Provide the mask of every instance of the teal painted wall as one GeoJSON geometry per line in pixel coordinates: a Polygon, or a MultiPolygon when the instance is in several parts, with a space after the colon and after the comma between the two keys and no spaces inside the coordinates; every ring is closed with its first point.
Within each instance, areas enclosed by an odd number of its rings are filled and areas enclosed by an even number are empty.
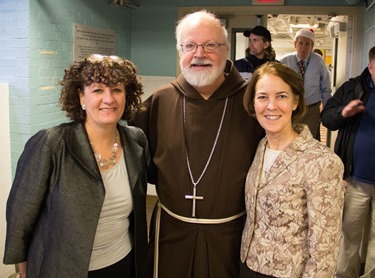
{"type": "Polygon", "coordinates": [[[177,7],[175,3],[167,3],[173,1],[147,1],[150,3],[143,3],[142,6],[132,11],[132,27],[131,42],[132,53],[131,60],[138,66],[139,70],[142,75],[164,76],[174,76],[176,71],[176,52],[174,34],[174,30],[177,18],[177,7]]]}
{"type": "Polygon", "coordinates": [[[58,83],[62,76],[65,68],[69,66],[73,61],[73,24],[81,24],[93,27],[113,30],[116,34],[116,53],[112,53],[123,56],[131,56],[130,25],[130,10],[122,8],[120,9],[105,3],[103,0],[78,1],[76,0],[51,0],[35,1],[30,1],[30,47],[29,51],[30,57],[30,96],[33,102],[31,106],[36,108],[31,115],[31,121],[32,125],[31,132],[35,132],[46,126],[51,126],[60,123],[62,114],[58,109],[56,105],[60,92],[60,87],[58,83]],[[48,117],[44,116],[48,113],[48,117]]]}
{"type": "MultiPolygon", "coordinates": [[[[29,59],[29,47],[30,43],[29,26],[29,0],[2,0],[0,3],[0,82],[9,83],[9,93],[10,103],[9,112],[11,135],[12,157],[18,157],[17,150],[22,148],[30,132],[30,127],[31,121],[30,117],[31,111],[29,93],[29,59]]],[[[15,158],[11,160],[15,163],[15,158]]]]}
{"type": "Polygon", "coordinates": [[[38,130],[52,126],[68,120],[56,105],[60,94],[60,88],[57,82],[62,76],[65,68],[73,62],[73,23],[86,25],[97,28],[110,29],[116,33],[116,55],[131,57],[131,38],[130,34],[131,20],[131,10],[124,8],[120,8],[110,5],[104,0],[66,0],[62,1],[56,0],[0,0],[0,82],[10,83],[10,119],[12,167],[14,173],[16,163],[28,138],[38,130]]]}

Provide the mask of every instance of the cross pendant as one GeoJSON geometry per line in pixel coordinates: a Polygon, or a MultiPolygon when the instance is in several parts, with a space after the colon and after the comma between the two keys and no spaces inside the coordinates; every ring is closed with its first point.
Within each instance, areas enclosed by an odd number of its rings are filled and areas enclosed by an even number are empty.
{"type": "Polygon", "coordinates": [[[197,196],[196,193],[196,188],[194,185],[193,190],[193,195],[185,195],[185,199],[191,199],[193,201],[192,208],[192,217],[195,217],[196,204],[196,200],[203,200],[203,196],[197,196]]]}

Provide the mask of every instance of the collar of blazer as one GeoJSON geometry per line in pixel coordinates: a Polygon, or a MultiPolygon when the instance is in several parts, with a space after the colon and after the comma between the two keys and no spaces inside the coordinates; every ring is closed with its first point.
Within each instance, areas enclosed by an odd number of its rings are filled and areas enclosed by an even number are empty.
{"type": "Polygon", "coordinates": [[[265,138],[261,141],[258,147],[258,154],[255,158],[253,163],[258,166],[256,173],[257,178],[252,180],[256,180],[258,189],[263,187],[274,180],[278,176],[287,170],[288,166],[293,163],[297,160],[299,156],[307,147],[306,140],[311,140],[312,136],[307,136],[307,127],[303,127],[293,142],[282,151],[272,165],[267,174],[264,178],[264,180],[260,182],[260,178],[262,169],[264,153],[266,146],[267,139],[265,138]]]}
{"type": "MultiPolygon", "coordinates": [[[[146,164],[142,163],[144,147],[139,144],[137,137],[139,133],[135,132],[135,127],[117,126],[119,133],[121,142],[123,149],[123,153],[131,187],[134,187],[139,175],[142,171],[142,167],[146,167],[146,164]]],[[[71,153],[84,168],[93,176],[98,180],[102,182],[100,171],[98,167],[89,141],[88,136],[83,123],[73,126],[70,136],[68,147],[71,153]]]]}

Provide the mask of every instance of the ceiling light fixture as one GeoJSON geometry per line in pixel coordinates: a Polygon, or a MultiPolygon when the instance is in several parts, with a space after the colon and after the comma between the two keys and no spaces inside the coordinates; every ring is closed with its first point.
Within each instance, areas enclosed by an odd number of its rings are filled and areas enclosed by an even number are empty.
{"type": "Polygon", "coordinates": [[[293,28],[303,29],[306,28],[317,28],[318,26],[318,24],[313,24],[313,25],[302,23],[298,24],[291,24],[289,25],[293,28]]]}

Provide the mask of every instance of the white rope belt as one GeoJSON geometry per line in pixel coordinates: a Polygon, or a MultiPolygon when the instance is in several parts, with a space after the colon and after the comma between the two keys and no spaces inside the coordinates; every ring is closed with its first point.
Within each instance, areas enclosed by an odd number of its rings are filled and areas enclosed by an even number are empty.
{"type": "Polygon", "coordinates": [[[220,224],[229,222],[234,220],[244,215],[246,211],[243,211],[233,216],[228,217],[224,218],[215,219],[195,218],[184,217],[174,213],[167,208],[162,204],[159,201],[159,206],[166,212],[171,216],[181,221],[189,223],[198,224],[220,224]]]}
{"type": "Polygon", "coordinates": [[[158,201],[157,206],[158,206],[157,210],[156,219],[155,230],[154,263],[154,278],[158,278],[158,270],[159,248],[159,240],[160,228],[161,208],[169,215],[174,218],[184,222],[196,224],[221,224],[225,223],[230,222],[241,217],[245,214],[245,210],[235,215],[229,217],[216,219],[194,218],[186,217],[176,214],[171,211],[158,201]]]}

